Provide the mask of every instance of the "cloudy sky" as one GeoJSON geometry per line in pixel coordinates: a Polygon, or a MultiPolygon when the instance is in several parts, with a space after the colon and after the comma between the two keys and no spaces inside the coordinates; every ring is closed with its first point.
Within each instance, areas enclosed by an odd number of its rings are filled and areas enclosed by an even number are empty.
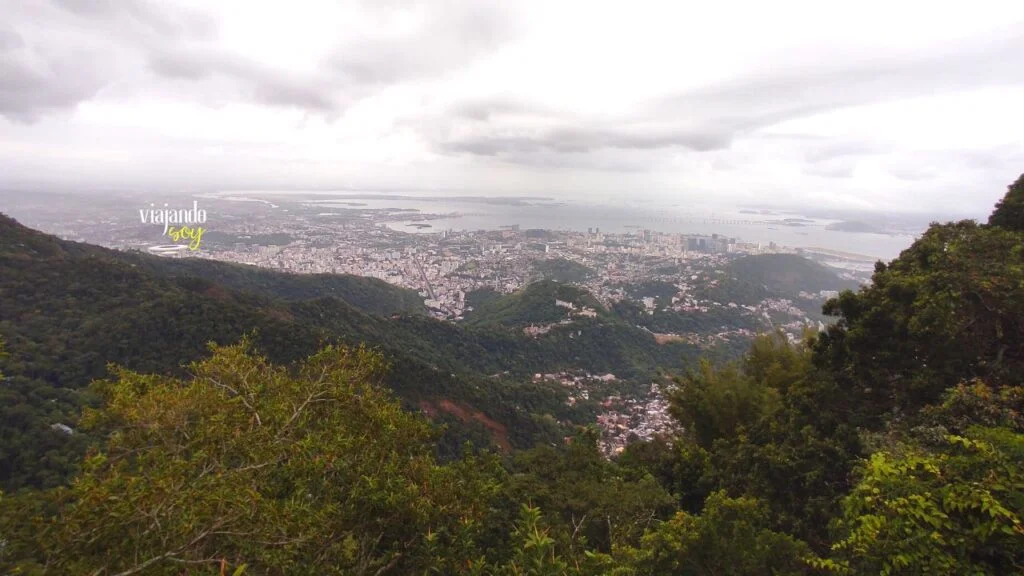
{"type": "Polygon", "coordinates": [[[983,215],[1024,169],[1024,2],[869,1],[856,2],[743,1],[691,2],[518,0],[511,2],[368,0],[361,2],[306,2],[90,0],[0,0],[0,188],[211,190],[249,188],[336,188],[431,190],[486,194],[542,194],[570,199],[693,200],[983,215]]]}

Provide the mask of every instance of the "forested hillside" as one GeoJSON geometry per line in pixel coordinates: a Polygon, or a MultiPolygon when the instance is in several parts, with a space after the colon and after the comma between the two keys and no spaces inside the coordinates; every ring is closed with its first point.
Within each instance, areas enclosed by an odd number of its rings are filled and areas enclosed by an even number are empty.
{"type": "Polygon", "coordinates": [[[0,214],[0,255],[14,259],[34,258],[63,260],[88,258],[92,261],[103,263],[118,262],[163,277],[189,277],[207,280],[216,285],[271,298],[286,300],[305,300],[329,297],[338,298],[362,311],[384,315],[396,313],[420,313],[426,311],[421,297],[412,290],[404,289],[373,278],[335,274],[293,274],[231,263],[195,258],[168,259],[138,252],[121,252],[87,244],[65,241],[21,226],[8,216],[0,214]]]}
{"type": "Polygon", "coordinates": [[[224,287],[289,301],[306,300],[329,297],[337,298],[364,312],[382,315],[426,312],[422,297],[414,291],[398,287],[378,279],[340,274],[295,274],[256,268],[251,266],[193,258],[168,259],[152,257],[140,254],[135,262],[157,275],[172,277],[183,276],[200,278],[224,287]]]}
{"type": "Polygon", "coordinates": [[[490,299],[482,303],[466,317],[466,324],[472,326],[499,326],[519,328],[532,324],[539,324],[556,322],[570,317],[572,310],[555,302],[561,301],[579,308],[588,307],[599,313],[603,318],[607,316],[605,309],[594,297],[582,289],[550,280],[543,280],[529,285],[519,292],[490,299]]]}
{"type": "Polygon", "coordinates": [[[741,304],[755,304],[765,297],[779,297],[794,298],[802,291],[810,292],[848,290],[854,290],[858,287],[856,282],[841,279],[829,268],[800,256],[792,254],[763,254],[742,257],[735,260],[720,274],[717,284],[709,289],[707,296],[713,299],[741,304]]]}
{"type": "MultiPolygon", "coordinates": [[[[121,368],[88,387],[96,400],[80,422],[99,441],[68,485],[3,495],[0,504],[0,571],[30,574],[434,574],[543,575],[1020,574],[1024,566],[1024,388],[1024,176],[1020,177],[985,224],[968,221],[934,225],[896,260],[877,266],[871,285],[829,301],[825,310],[839,321],[795,344],[781,334],[760,335],[738,361],[677,364],[668,396],[674,423],[651,441],[635,442],[612,460],[601,457],[594,428],[580,427],[569,437],[498,455],[471,451],[443,462],[434,456],[436,431],[422,415],[407,412],[387,388],[387,355],[353,345],[327,346],[286,367],[248,339],[211,349],[187,369],[171,374],[121,368]]],[[[26,343],[49,330],[70,334],[118,309],[137,308],[134,296],[111,285],[112,301],[90,287],[60,289],[76,306],[57,306],[57,295],[32,300],[23,280],[4,280],[3,330],[11,357],[3,371],[24,371],[26,343]],[[90,313],[57,320],[74,307],[89,307],[90,313]]],[[[506,360],[528,349],[542,358],[553,351],[537,340],[527,349],[507,329],[472,331],[410,315],[395,322],[410,339],[409,356],[447,370],[500,364],[493,351],[507,345],[506,360]],[[457,341],[438,345],[441,333],[457,341]]],[[[34,274],[28,261],[54,256],[50,239],[28,233],[14,257],[5,245],[3,267],[23,276],[34,274]]],[[[269,330],[276,310],[303,319],[361,314],[318,299],[311,309],[263,307],[269,330]]],[[[395,336],[384,319],[366,316],[365,334],[378,329],[382,343],[395,336]]],[[[248,295],[220,295],[231,314],[247,312],[248,295]]],[[[141,285],[158,280],[115,267],[108,270],[141,285]]],[[[186,307],[178,305],[145,316],[154,322],[186,307]]],[[[54,335],[39,346],[81,342],[54,335]]],[[[142,329],[140,322],[110,328],[142,329]]],[[[609,355],[609,362],[638,361],[609,355]]]]}
{"type": "Polygon", "coordinates": [[[792,254],[760,254],[740,258],[729,264],[728,274],[743,282],[761,286],[773,294],[794,295],[801,291],[815,292],[825,290],[857,289],[857,283],[838,278],[834,270],[806,258],[792,254]]]}
{"type": "MultiPolygon", "coordinates": [[[[142,372],[182,375],[184,365],[207,355],[207,342],[229,344],[252,332],[254,346],[274,362],[286,364],[303,358],[328,343],[365,344],[381,348],[393,366],[385,381],[410,410],[444,401],[498,423],[510,432],[497,437],[474,419],[462,421],[442,411],[437,417],[451,425],[443,443],[445,452],[454,451],[462,439],[473,438],[483,446],[494,440],[524,448],[565,435],[552,421],[581,422],[593,417],[591,406],[566,407],[566,391],[552,384],[525,382],[534,372],[576,368],[634,376],[654,373],[659,366],[680,367],[697,356],[697,349],[683,344],[660,346],[643,330],[595,321],[536,340],[498,327],[461,327],[428,318],[412,302],[414,293],[375,280],[334,275],[300,276],[209,261],[165,259],[60,240],[26,228],[5,217],[0,217],[0,335],[8,341],[7,375],[0,412],[0,486],[9,491],[23,486],[50,487],[65,482],[91,438],[85,434],[69,434],[59,426],[74,428],[80,409],[96,400],[84,389],[90,381],[106,376],[109,362],[142,372]]],[[[573,290],[571,298],[593,300],[587,293],[555,284],[555,291],[573,290]]],[[[553,294],[543,299],[543,306],[555,308],[553,294]]],[[[506,297],[535,304],[530,289],[525,298],[506,297]]]]}

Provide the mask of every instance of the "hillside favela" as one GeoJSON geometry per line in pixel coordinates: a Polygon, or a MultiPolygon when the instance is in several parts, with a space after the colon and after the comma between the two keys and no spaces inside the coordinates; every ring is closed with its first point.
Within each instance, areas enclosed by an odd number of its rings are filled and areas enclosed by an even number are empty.
{"type": "Polygon", "coordinates": [[[806,2],[640,3],[423,1],[263,3],[123,0],[0,0],[0,477],[0,575],[361,575],[567,576],[1024,575],[1024,106],[1024,6],[1009,2],[828,5],[806,2]]]}

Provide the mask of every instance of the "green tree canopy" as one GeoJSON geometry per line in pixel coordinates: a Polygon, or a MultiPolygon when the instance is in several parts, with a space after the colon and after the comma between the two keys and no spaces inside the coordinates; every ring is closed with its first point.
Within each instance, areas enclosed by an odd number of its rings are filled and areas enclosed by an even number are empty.
{"type": "Polygon", "coordinates": [[[567,550],[576,550],[585,546],[604,552],[610,551],[614,545],[635,544],[654,520],[670,516],[673,510],[671,496],[649,474],[631,474],[603,457],[598,446],[599,431],[584,427],[568,444],[559,447],[541,446],[518,454],[512,464],[512,475],[508,483],[508,495],[515,502],[530,502],[544,511],[551,524],[570,537],[562,543],[567,550]]]}
{"type": "Polygon", "coordinates": [[[806,545],[787,535],[770,530],[767,508],[753,498],[730,498],[723,492],[717,492],[708,497],[704,511],[699,516],[681,512],[669,521],[661,524],[644,537],[642,549],[634,551],[635,557],[631,560],[637,575],[656,575],[703,576],[721,575],[778,576],[804,574],[809,572],[809,562],[813,557],[806,545]]]}
{"type": "Polygon", "coordinates": [[[1024,232],[1024,173],[1009,187],[1006,194],[997,204],[988,221],[989,225],[1003,228],[1020,232],[1024,232]]]}
{"type": "Polygon", "coordinates": [[[841,527],[846,535],[834,546],[835,557],[824,565],[843,573],[862,574],[1019,574],[1024,566],[1024,435],[1004,429],[974,428],[965,436],[947,436],[940,449],[931,452],[908,445],[874,454],[864,468],[861,480],[845,501],[841,527]]]}
{"type": "Polygon", "coordinates": [[[471,460],[440,467],[431,457],[431,426],[425,419],[405,411],[377,384],[386,367],[380,355],[365,349],[328,347],[292,370],[272,366],[243,344],[213,348],[213,357],[192,365],[190,379],[144,375],[119,368],[114,379],[95,384],[107,400],[105,407],[84,414],[84,425],[108,432],[106,447],[86,459],[82,472],[67,489],[47,494],[59,507],[53,515],[37,515],[38,507],[13,498],[0,533],[32,532],[23,542],[39,542],[39,550],[21,549],[51,573],[98,574],[134,573],[177,574],[184,568],[214,572],[222,565],[248,565],[251,573],[304,574],[404,574],[433,565],[446,573],[447,559],[426,555],[428,540],[445,543],[444,550],[456,550],[469,541],[487,510],[486,497],[498,484],[471,460]]]}
{"type": "Polygon", "coordinates": [[[840,318],[820,339],[816,362],[831,372],[851,395],[851,405],[862,417],[861,425],[877,425],[889,417],[939,401],[944,391],[966,378],[980,377],[997,386],[1018,382],[1024,363],[1024,235],[1015,231],[979,225],[971,221],[935,225],[889,265],[877,264],[872,285],[857,293],[845,292],[825,305],[825,312],[840,318]]]}
{"type": "Polygon", "coordinates": [[[785,335],[777,333],[757,337],[741,362],[716,370],[704,363],[701,373],[682,379],[671,397],[671,409],[685,431],[667,468],[690,479],[699,471],[700,479],[689,488],[673,486],[683,505],[694,494],[710,489],[726,489],[730,495],[740,494],[754,497],[772,511],[773,529],[789,532],[820,550],[827,549],[827,534],[820,529],[838,510],[838,500],[849,486],[848,477],[853,461],[862,453],[857,432],[848,422],[848,402],[830,375],[815,368],[811,361],[814,339],[809,335],[804,342],[790,343],[785,335]],[[688,441],[697,445],[686,449],[688,441]]]}

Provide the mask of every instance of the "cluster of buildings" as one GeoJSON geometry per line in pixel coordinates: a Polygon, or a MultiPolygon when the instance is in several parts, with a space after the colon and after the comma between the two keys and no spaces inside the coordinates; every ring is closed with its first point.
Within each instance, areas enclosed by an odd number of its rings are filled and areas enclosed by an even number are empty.
{"type": "Polygon", "coordinates": [[[199,256],[299,273],[340,273],[372,277],[419,292],[436,317],[459,321],[467,310],[466,295],[474,290],[487,289],[510,294],[539,277],[533,266],[539,260],[559,259],[582,266],[594,273],[575,282],[593,293],[601,302],[609,304],[627,297],[623,286],[658,275],[656,268],[670,266],[683,275],[727,260],[730,254],[778,251],[779,247],[745,244],[720,235],[704,236],[659,233],[646,230],[616,234],[589,232],[508,229],[484,231],[445,231],[428,234],[396,231],[374,218],[335,219],[313,215],[290,217],[286,231],[271,221],[219,221],[217,231],[231,239],[207,241],[199,252],[180,251],[170,254],[177,257],[199,256]],[[253,240],[270,237],[275,243],[253,240]]]}
{"type": "Polygon", "coordinates": [[[610,457],[619,454],[632,442],[652,440],[656,435],[671,435],[678,426],[669,411],[669,403],[662,389],[653,382],[647,394],[629,398],[614,396],[607,398],[602,404],[606,411],[597,416],[597,423],[601,431],[600,447],[604,455],[610,457]]]}
{"type": "Polygon", "coordinates": [[[669,403],[663,388],[654,382],[648,388],[631,386],[631,392],[622,392],[621,382],[612,374],[597,375],[582,371],[564,371],[553,374],[534,374],[534,381],[555,381],[569,390],[568,404],[575,405],[579,402],[592,401],[600,408],[596,420],[601,433],[599,446],[604,456],[611,457],[622,452],[629,443],[651,439],[658,434],[669,434],[676,430],[676,424],[669,411],[669,403]]]}

